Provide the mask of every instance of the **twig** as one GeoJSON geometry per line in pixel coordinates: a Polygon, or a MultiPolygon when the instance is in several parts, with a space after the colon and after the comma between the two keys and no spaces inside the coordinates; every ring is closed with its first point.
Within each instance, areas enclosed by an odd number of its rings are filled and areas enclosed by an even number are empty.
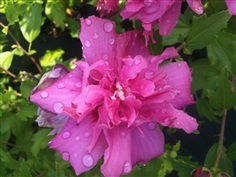
{"type": "Polygon", "coordinates": [[[220,160],[223,150],[223,149],[224,133],[226,120],[227,114],[227,109],[225,109],[223,115],[222,121],[220,134],[219,141],[219,145],[218,147],[216,160],[214,166],[215,169],[217,169],[219,164],[220,160]]]}
{"type": "MultiPolygon", "coordinates": [[[[28,56],[35,65],[40,73],[42,73],[42,70],[40,66],[36,61],[35,58],[30,55],[21,45],[14,36],[8,28],[8,33],[14,41],[19,48],[28,56]]],[[[7,28],[7,26],[6,26],[0,22],[0,26],[4,28],[7,28]]]]}
{"type": "Polygon", "coordinates": [[[176,49],[178,52],[182,50],[184,48],[185,44],[185,42],[183,43],[176,48],[176,49]]]}
{"type": "Polygon", "coordinates": [[[0,67],[1,71],[2,70],[7,74],[16,79],[17,79],[17,76],[8,70],[4,68],[1,66],[0,67]]]}

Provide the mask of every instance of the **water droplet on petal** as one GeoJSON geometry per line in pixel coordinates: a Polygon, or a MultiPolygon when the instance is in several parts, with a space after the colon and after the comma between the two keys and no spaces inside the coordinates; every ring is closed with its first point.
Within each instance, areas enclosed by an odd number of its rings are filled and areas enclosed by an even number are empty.
{"type": "Polygon", "coordinates": [[[92,46],[91,45],[90,41],[88,40],[85,41],[85,46],[88,47],[92,46]]]}
{"type": "Polygon", "coordinates": [[[183,66],[179,63],[178,66],[180,68],[183,66]]]}
{"type": "Polygon", "coordinates": [[[91,20],[87,18],[88,19],[85,19],[86,26],[87,24],[88,26],[92,24],[92,21],[91,20]]]}
{"type": "Polygon", "coordinates": [[[42,98],[47,98],[49,94],[47,93],[49,92],[43,91],[42,91],[40,95],[41,95],[42,98]]]}
{"type": "Polygon", "coordinates": [[[80,138],[79,136],[76,136],[75,139],[77,142],[81,139],[80,138]]]}
{"type": "Polygon", "coordinates": [[[105,32],[109,32],[108,33],[112,31],[113,27],[113,26],[112,22],[106,22],[106,24],[105,22],[103,27],[105,32]]]}
{"type": "Polygon", "coordinates": [[[62,137],[65,139],[69,138],[71,135],[72,134],[68,131],[67,131],[63,133],[62,137]]]}
{"type": "Polygon", "coordinates": [[[90,133],[89,135],[89,132],[87,132],[83,135],[86,137],[89,137],[90,133]]]}
{"type": "Polygon", "coordinates": [[[110,38],[109,40],[109,44],[112,45],[116,42],[115,41],[114,38],[110,38]]]}
{"type": "Polygon", "coordinates": [[[108,54],[103,54],[102,57],[102,59],[107,60],[108,58],[108,54]]]}
{"type": "Polygon", "coordinates": [[[63,152],[62,155],[62,159],[68,161],[70,160],[70,154],[67,152],[63,152]]]}
{"type": "Polygon", "coordinates": [[[61,89],[65,87],[65,84],[64,83],[60,83],[56,86],[60,89],[61,89]]]}
{"type": "Polygon", "coordinates": [[[81,88],[82,84],[80,82],[76,82],[74,85],[75,87],[80,88],[81,88]]]}
{"type": "Polygon", "coordinates": [[[124,164],[123,168],[123,172],[126,174],[127,174],[132,170],[132,166],[130,162],[126,161],[124,164]]]}
{"type": "Polygon", "coordinates": [[[99,36],[98,33],[94,33],[92,37],[94,38],[92,39],[98,39],[99,36]]]}
{"type": "Polygon", "coordinates": [[[152,79],[154,76],[154,72],[152,71],[146,71],[145,74],[146,79],[152,79]]]}
{"type": "Polygon", "coordinates": [[[53,108],[55,112],[60,114],[61,112],[62,114],[63,108],[63,104],[59,102],[56,102],[53,107],[53,108]]]}
{"type": "Polygon", "coordinates": [[[163,114],[167,112],[167,110],[165,109],[163,109],[162,108],[161,113],[163,113],[163,114]]]}
{"type": "Polygon", "coordinates": [[[170,23],[170,20],[166,20],[166,23],[170,23]]]}
{"type": "Polygon", "coordinates": [[[176,124],[179,125],[181,124],[177,121],[176,124]]]}
{"type": "Polygon", "coordinates": [[[93,157],[89,154],[87,154],[83,156],[82,161],[82,162],[85,167],[89,167],[93,166],[94,162],[94,161],[93,157]]]}
{"type": "Polygon", "coordinates": [[[77,153],[74,153],[74,154],[75,159],[78,155],[77,153]]]}
{"type": "Polygon", "coordinates": [[[125,135],[125,132],[121,132],[120,134],[122,138],[123,137],[124,139],[125,135]]]}
{"type": "Polygon", "coordinates": [[[69,74],[68,77],[72,78],[73,76],[73,74],[69,74]]]}
{"type": "Polygon", "coordinates": [[[156,124],[152,122],[150,122],[149,124],[148,122],[148,127],[150,130],[155,128],[156,126],[156,124]]]}
{"type": "Polygon", "coordinates": [[[133,62],[137,65],[141,63],[140,59],[137,59],[133,62]]]}

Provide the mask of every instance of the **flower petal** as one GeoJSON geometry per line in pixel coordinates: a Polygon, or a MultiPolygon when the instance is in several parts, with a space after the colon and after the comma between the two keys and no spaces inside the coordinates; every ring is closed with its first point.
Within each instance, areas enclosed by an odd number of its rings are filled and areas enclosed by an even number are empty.
{"type": "Polygon", "coordinates": [[[30,96],[30,101],[31,101],[38,105],[42,108],[50,112],[57,114],[59,114],[63,112],[63,108],[71,106],[71,102],[76,96],[80,94],[82,86],[82,82],[83,72],[80,67],[76,67],[75,69],[63,77],[59,79],[57,79],[57,81],[53,83],[49,86],[43,89],[39,89],[30,96]]]}
{"type": "Polygon", "coordinates": [[[131,129],[127,128],[127,125],[122,125],[120,124],[119,126],[115,126],[113,129],[107,130],[105,134],[107,142],[108,142],[108,147],[105,152],[104,157],[104,162],[102,166],[101,165],[101,170],[104,176],[111,177],[118,177],[122,174],[127,174],[131,172],[132,168],[131,156],[132,150],[132,140],[131,135],[130,133],[131,129]]]}
{"type": "Polygon", "coordinates": [[[79,124],[74,120],[70,118],[65,126],[61,132],[56,136],[55,136],[49,144],[50,148],[54,148],[61,154],[63,159],[70,162],[74,169],[77,175],[89,170],[94,167],[103,154],[107,145],[103,134],[99,134],[101,135],[95,137],[98,138],[96,143],[91,151],[88,150],[93,138],[94,134],[96,120],[95,116],[90,115],[81,121],[79,124]]]}
{"type": "Polygon", "coordinates": [[[236,0],[225,0],[227,6],[230,14],[232,15],[236,15],[236,0]]]}
{"type": "Polygon", "coordinates": [[[159,128],[156,124],[157,123],[150,122],[149,123],[145,123],[139,127],[134,129],[132,132],[132,152],[132,164],[134,165],[141,162],[145,164],[147,162],[153,158],[155,158],[161,155],[164,151],[164,138],[163,134],[159,128]]]}
{"type": "Polygon", "coordinates": [[[163,66],[159,67],[159,72],[165,72],[167,75],[166,80],[168,85],[169,85],[174,89],[179,92],[176,96],[171,102],[174,107],[177,108],[182,108],[190,104],[192,104],[194,103],[193,98],[190,91],[191,89],[191,72],[186,62],[176,62],[174,63],[169,63],[163,66]]]}
{"type": "Polygon", "coordinates": [[[194,12],[198,14],[202,14],[203,12],[203,6],[201,2],[201,0],[187,0],[187,2],[190,7],[194,12]]]}
{"type": "Polygon", "coordinates": [[[114,61],[115,51],[114,49],[116,41],[116,35],[114,22],[96,17],[94,16],[90,16],[89,18],[85,19],[81,18],[81,30],[80,37],[83,47],[83,54],[85,58],[85,61],[91,64],[99,60],[106,60],[111,64],[109,65],[114,66],[114,61]]]}

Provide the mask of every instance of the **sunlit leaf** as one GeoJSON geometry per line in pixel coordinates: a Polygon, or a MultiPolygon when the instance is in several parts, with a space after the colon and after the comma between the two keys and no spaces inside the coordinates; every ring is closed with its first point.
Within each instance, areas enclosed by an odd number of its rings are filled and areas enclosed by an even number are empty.
{"type": "Polygon", "coordinates": [[[7,52],[0,53],[0,66],[5,69],[8,70],[10,67],[13,59],[14,53],[9,51],[5,51],[7,52]]]}
{"type": "Polygon", "coordinates": [[[61,63],[61,60],[62,62],[61,57],[64,53],[65,52],[61,49],[56,49],[58,50],[47,50],[45,54],[41,59],[40,57],[40,62],[41,66],[45,67],[52,66],[53,66],[60,61],[61,63]]]}

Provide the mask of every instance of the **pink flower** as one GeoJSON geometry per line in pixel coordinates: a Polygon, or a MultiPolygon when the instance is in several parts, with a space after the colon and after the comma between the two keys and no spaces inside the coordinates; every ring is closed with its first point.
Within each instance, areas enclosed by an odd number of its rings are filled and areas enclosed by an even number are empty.
{"type": "MultiPolygon", "coordinates": [[[[157,0],[127,0],[125,8],[121,13],[122,18],[125,19],[134,18],[140,20],[145,31],[144,35],[145,35],[147,40],[149,35],[152,36],[152,34],[155,24],[159,24],[159,31],[160,35],[164,36],[169,35],[178,22],[178,16],[179,18],[181,8],[182,0],[167,0],[163,1],[157,0]]],[[[201,4],[201,0],[187,0],[188,3],[191,8],[198,14],[204,13],[203,12],[203,5],[201,4]]]]}
{"type": "Polygon", "coordinates": [[[230,14],[232,15],[236,15],[236,0],[225,0],[226,2],[226,4],[228,8],[230,14]]]}
{"type": "MultiPolygon", "coordinates": [[[[63,115],[68,115],[67,120],[63,128],[52,140],[49,144],[50,147],[55,149],[61,154],[63,159],[69,161],[72,165],[77,175],[89,170],[95,166],[100,158],[104,155],[104,162],[100,169],[105,177],[117,177],[123,174],[127,174],[131,172],[133,166],[139,163],[146,163],[151,159],[159,156],[163,153],[164,147],[164,137],[157,123],[166,126],[182,129],[189,133],[197,129],[197,124],[195,119],[185,113],[180,109],[194,102],[190,92],[191,76],[191,71],[185,62],[176,62],[170,63],[167,59],[179,56],[174,48],[167,48],[161,55],[155,56],[151,56],[142,37],[142,32],[138,31],[131,31],[121,34],[116,34],[115,30],[115,26],[113,22],[92,16],[86,19],[81,19],[82,27],[80,37],[83,47],[84,61],[75,62],[76,68],[70,72],[57,79],[41,89],[36,89],[29,99],[40,106],[43,110],[60,116],[60,125],[64,123],[61,119],[63,115]]],[[[53,115],[53,120],[55,123],[55,118],[53,115]]],[[[50,122],[48,118],[46,122],[50,122]]]]}
{"type": "Polygon", "coordinates": [[[100,12],[101,16],[110,15],[117,11],[119,6],[119,1],[117,0],[97,0],[97,10],[100,12]]]}

